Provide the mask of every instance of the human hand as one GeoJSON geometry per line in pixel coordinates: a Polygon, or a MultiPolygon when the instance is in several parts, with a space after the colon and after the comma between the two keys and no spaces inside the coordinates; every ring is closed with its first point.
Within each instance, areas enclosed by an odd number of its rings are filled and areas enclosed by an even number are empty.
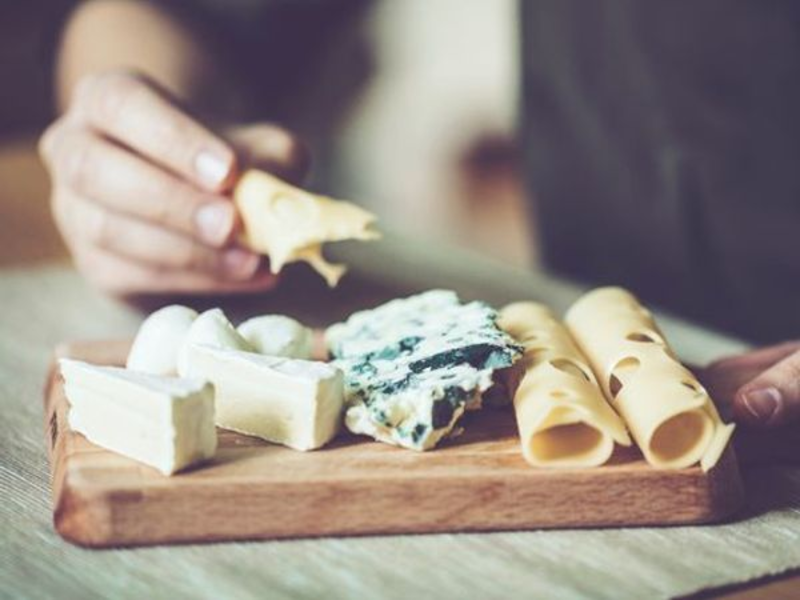
{"type": "Polygon", "coordinates": [[[292,136],[276,127],[260,126],[236,130],[229,142],[188,116],[152,82],[136,74],[116,72],[85,77],[76,88],[69,110],[44,133],[39,148],[53,180],[51,199],[55,219],[79,269],[91,283],[110,294],[123,297],[145,294],[184,293],[224,293],[266,290],[275,285],[275,277],[260,268],[261,257],[234,244],[240,224],[233,204],[226,195],[238,175],[237,151],[244,153],[243,160],[258,163],[284,176],[297,175],[304,167],[304,158],[292,136]]]}
{"type": "Polygon", "coordinates": [[[755,427],[768,428],[779,427],[800,420],[800,341],[794,341],[753,351],[737,356],[716,361],[710,365],[701,373],[701,377],[711,394],[720,404],[732,407],[736,420],[755,427]]]}

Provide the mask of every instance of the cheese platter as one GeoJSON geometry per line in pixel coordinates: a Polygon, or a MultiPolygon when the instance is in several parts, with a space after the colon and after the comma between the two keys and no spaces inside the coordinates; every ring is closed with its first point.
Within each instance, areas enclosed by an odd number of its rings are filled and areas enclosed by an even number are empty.
{"type": "MultiPolygon", "coordinates": [[[[302,339],[303,329],[291,329],[302,343],[285,345],[293,355],[305,358],[274,358],[256,353],[253,325],[208,328],[219,316],[205,318],[181,369],[178,355],[167,368],[206,379],[215,387],[217,445],[193,462],[161,468],[133,449],[88,441],[100,434],[69,413],[85,414],[82,388],[92,389],[91,398],[106,392],[108,402],[120,403],[118,383],[105,388],[69,376],[76,365],[115,370],[102,373],[112,379],[122,377],[128,382],[133,375],[121,367],[146,357],[156,358],[150,369],[164,369],[164,355],[131,350],[131,340],[69,343],[58,349],[44,398],[56,528],[65,539],[90,548],[231,540],[402,533],[467,532],[540,528],[704,524],[730,518],[742,504],[744,493],[728,430],[685,370],[676,371],[686,395],[668,417],[625,405],[633,401],[621,391],[598,413],[614,419],[618,412],[625,424],[615,421],[610,434],[604,438],[606,421],[581,409],[573,392],[597,385],[596,403],[607,393],[593,374],[602,373],[602,360],[591,361],[582,353],[587,344],[567,348],[553,329],[561,324],[531,303],[499,311],[498,330],[480,333],[488,314],[485,305],[464,309],[450,293],[435,291],[363,311],[321,333],[302,339]],[[315,408],[335,406],[335,381],[319,393],[332,365],[344,373],[339,431],[322,426],[337,418],[315,408]],[[679,439],[677,446],[659,442],[653,419],[674,426],[676,411],[697,416],[669,439],[679,439]],[[304,361],[316,365],[312,386],[282,387],[304,361]],[[457,384],[464,394],[447,394],[448,386],[431,383],[434,373],[457,369],[457,384]],[[440,330],[427,330],[424,316],[404,323],[410,306],[414,315],[439,315],[439,322],[447,323],[446,310],[453,311],[451,321],[440,330]],[[554,385],[569,394],[557,394],[530,411],[531,398],[545,398],[531,390],[554,385]],[[428,332],[429,340],[396,344],[408,338],[406,327],[428,332]],[[266,394],[243,389],[237,382],[261,378],[255,390],[274,389],[266,394]],[[404,381],[402,388],[371,384],[386,374],[385,381],[404,381]],[[579,385],[567,379],[573,364],[580,366],[579,385]],[[280,390],[292,390],[297,402],[282,400],[280,390]],[[581,352],[572,362],[563,363],[565,352],[581,352]],[[686,432],[695,433],[700,442],[685,444],[686,432]],[[532,330],[538,328],[539,340],[534,347],[532,330]],[[441,400],[450,403],[443,418],[441,400]],[[236,339],[230,331],[250,332],[236,339]],[[409,409],[410,399],[424,398],[409,409]],[[518,326],[525,324],[527,334],[521,335],[518,326]],[[637,448],[644,444],[649,458],[637,448]],[[218,345],[237,345],[224,351],[218,345]]],[[[178,455],[176,408],[168,419],[167,452],[178,455]]],[[[661,344],[660,332],[651,320],[632,323],[661,344]]],[[[649,360],[639,340],[625,342],[646,367],[649,360]]],[[[146,321],[132,348],[142,347],[141,332],[176,330],[151,326],[146,321]]],[[[633,306],[627,294],[615,298],[613,306],[633,306]]],[[[287,322],[268,318],[263,322],[282,323],[278,331],[287,332],[287,322]]],[[[625,375],[614,385],[636,387],[625,375]]],[[[129,435],[137,418],[132,415],[124,429],[129,435]]],[[[658,360],[671,356],[665,341],[658,360]]],[[[603,340],[615,335],[608,327],[603,331],[603,340]]],[[[599,295],[606,302],[619,291],[599,295]]],[[[647,403],[639,389],[635,401],[647,403]]],[[[629,328],[628,314],[618,322],[629,328]]],[[[650,316],[637,308],[637,318],[650,316]]],[[[654,395],[663,404],[663,392],[654,395]]]]}

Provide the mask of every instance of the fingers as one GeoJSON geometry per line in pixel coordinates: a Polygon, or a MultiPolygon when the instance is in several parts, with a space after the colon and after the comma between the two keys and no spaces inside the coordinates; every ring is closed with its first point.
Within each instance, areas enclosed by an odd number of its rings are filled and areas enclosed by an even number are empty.
{"type": "Polygon", "coordinates": [[[145,294],[205,294],[209,295],[251,293],[267,291],[276,286],[277,278],[266,270],[260,271],[248,281],[232,281],[220,280],[208,275],[186,271],[175,271],[155,269],[103,250],[95,250],[87,253],[76,252],[74,256],[78,267],[92,285],[113,296],[121,298],[127,298],[145,294]]]}
{"type": "Polygon", "coordinates": [[[51,131],[43,145],[43,154],[54,176],[55,184],[69,189],[78,196],[91,199],[114,211],[127,214],[169,228],[215,247],[221,247],[231,240],[237,225],[236,210],[227,198],[199,190],[89,130],[69,125],[63,125],[51,131]]]}
{"type": "Polygon", "coordinates": [[[800,418],[800,352],[795,352],[774,365],[745,385],[735,394],[734,409],[738,419],[755,426],[766,427],[781,426],[800,418]]]}
{"type": "Polygon", "coordinates": [[[179,109],[151,82],[129,73],[119,72],[92,76],[85,79],[77,86],[71,110],[77,120],[87,123],[96,130],[124,145],[157,164],[181,176],[188,181],[208,191],[222,191],[230,185],[235,175],[235,153],[228,144],[179,109]]]}
{"type": "Polygon", "coordinates": [[[185,270],[207,274],[219,279],[245,280],[253,276],[261,262],[257,255],[239,248],[215,249],[157,225],[108,210],[100,205],[76,196],[70,191],[62,190],[58,209],[59,219],[69,231],[81,233],[75,237],[80,245],[101,249],[162,270],[185,270]]]}
{"type": "Polygon", "coordinates": [[[244,167],[253,167],[265,170],[293,183],[300,183],[308,171],[310,164],[310,155],[306,146],[294,135],[282,128],[268,123],[258,123],[228,130],[228,138],[236,151],[240,164],[244,167]]]}
{"type": "Polygon", "coordinates": [[[800,341],[788,341],[781,344],[762,348],[735,356],[721,359],[709,365],[708,369],[765,369],[800,349],[800,341]]]}

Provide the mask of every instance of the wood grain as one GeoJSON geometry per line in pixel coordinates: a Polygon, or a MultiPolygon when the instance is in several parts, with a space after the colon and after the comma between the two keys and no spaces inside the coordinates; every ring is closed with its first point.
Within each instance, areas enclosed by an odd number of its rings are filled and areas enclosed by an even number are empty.
{"type": "MultiPolygon", "coordinates": [[[[743,494],[736,461],[731,450],[709,475],[696,468],[665,472],[648,467],[636,450],[620,449],[609,464],[599,469],[549,471],[530,468],[521,457],[513,414],[506,410],[488,410],[468,416],[465,434],[434,451],[419,454],[345,434],[323,451],[302,453],[220,429],[220,448],[213,462],[169,479],[134,461],[95,446],[68,428],[61,378],[52,369],[46,393],[47,436],[52,469],[55,527],[64,538],[81,545],[96,547],[242,539],[263,539],[339,535],[506,530],[549,528],[704,523],[728,518],[741,505],[743,494]]],[[[60,347],[56,354],[104,364],[120,364],[127,351],[128,342],[86,342],[60,347]]]]}

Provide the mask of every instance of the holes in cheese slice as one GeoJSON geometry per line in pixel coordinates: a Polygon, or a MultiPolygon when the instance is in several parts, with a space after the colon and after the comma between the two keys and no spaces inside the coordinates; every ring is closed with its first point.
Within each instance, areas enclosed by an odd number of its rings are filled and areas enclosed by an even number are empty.
{"type": "Polygon", "coordinates": [[[611,371],[608,384],[609,392],[612,398],[616,398],[622,388],[630,379],[640,366],[640,362],[638,358],[634,357],[626,357],[617,362],[611,371]]]}
{"type": "Polygon", "coordinates": [[[577,364],[573,361],[565,358],[550,360],[550,364],[555,368],[561,371],[576,377],[585,379],[587,381],[591,381],[591,379],[587,373],[577,364]]]}
{"type": "Polygon", "coordinates": [[[528,450],[534,461],[542,465],[557,466],[590,466],[604,462],[609,451],[605,447],[605,438],[599,430],[585,423],[570,423],[549,428],[536,433],[530,440],[528,450]]]}
{"type": "Polygon", "coordinates": [[[650,332],[635,332],[626,336],[626,339],[630,341],[642,343],[664,343],[650,332]]]}
{"type": "Polygon", "coordinates": [[[709,443],[713,430],[713,425],[702,408],[681,413],[666,420],[656,428],[650,440],[649,447],[651,457],[657,466],[680,468],[691,465],[699,461],[709,443]]]}
{"type": "Polygon", "coordinates": [[[697,383],[692,381],[687,380],[681,382],[681,385],[691,390],[696,394],[702,394],[706,391],[697,383]]]}

